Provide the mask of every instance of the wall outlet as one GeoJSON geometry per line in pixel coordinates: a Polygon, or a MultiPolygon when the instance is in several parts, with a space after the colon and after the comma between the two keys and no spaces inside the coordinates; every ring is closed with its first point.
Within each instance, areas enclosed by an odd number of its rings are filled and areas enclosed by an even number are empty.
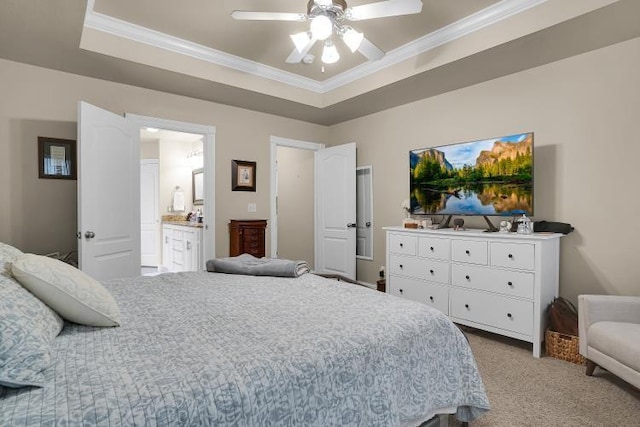
{"type": "Polygon", "coordinates": [[[257,210],[257,208],[256,203],[249,203],[248,206],[248,212],[256,212],[257,210]]]}

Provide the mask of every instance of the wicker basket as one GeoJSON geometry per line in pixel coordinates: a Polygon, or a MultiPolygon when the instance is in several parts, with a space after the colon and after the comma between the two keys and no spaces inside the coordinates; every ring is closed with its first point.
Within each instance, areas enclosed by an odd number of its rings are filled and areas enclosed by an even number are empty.
{"type": "Polygon", "coordinates": [[[546,330],[545,337],[545,349],[547,355],[558,359],[581,365],[585,364],[585,359],[579,352],[579,337],[571,335],[562,334],[554,331],[546,330]]]}

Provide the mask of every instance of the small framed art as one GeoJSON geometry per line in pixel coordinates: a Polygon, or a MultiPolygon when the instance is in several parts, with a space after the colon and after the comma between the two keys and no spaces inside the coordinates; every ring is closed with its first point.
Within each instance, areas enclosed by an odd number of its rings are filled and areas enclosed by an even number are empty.
{"type": "Polygon", "coordinates": [[[249,191],[256,192],[256,162],[235,160],[232,160],[232,191],[249,191]]]}
{"type": "Polygon", "coordinates": [[[77,180],[76,141],[72,140],[43,137],[38,137],[38,160],[39,178],[52,179],[62,179],[77,180]]]}

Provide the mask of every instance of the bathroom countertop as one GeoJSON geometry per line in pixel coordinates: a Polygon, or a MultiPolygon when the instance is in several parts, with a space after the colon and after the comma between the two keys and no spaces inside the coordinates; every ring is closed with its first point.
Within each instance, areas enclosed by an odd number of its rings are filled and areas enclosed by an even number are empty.
{"type": "Polygon", "coordinates": [[[176,225],[185,226],[199,228],[203,228],[203,223],[196,223],[188,221],[164,221],[161,223],[166,224],[176,225]]]}

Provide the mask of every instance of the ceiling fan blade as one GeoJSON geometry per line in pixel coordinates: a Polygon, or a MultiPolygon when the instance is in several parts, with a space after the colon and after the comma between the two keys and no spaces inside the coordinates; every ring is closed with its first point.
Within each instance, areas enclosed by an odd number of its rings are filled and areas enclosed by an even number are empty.
{"type": "Polygon", "coordinates": [[[241,20],[251,20],[274,21],[307,21],[307,15],[300,13],[291,13],[269,12],[263,12],[245,11],[235,10],[230,14],[234,19],[241,20]]]}
{"type": "Polygon", "coordinates": [[[364,37],[357,50],[365,57],[370,60],[376,60],[380,59],[384,57],[385,53],[367,39],[364,37]]]}
{"type": "Polygon", "coordinates": [[[385,17],[396,16],[421,13],[423,4],[421,0],[386,0],[383,1],[347,8],[345,14],[348,20],[355,21],[385,17]]]}
{"type": "Polygon", "coordinates": [[[298,63],[302,61],[302,60],[307,54],[316,41],[317,39],[311,38],[307,44],[300,52],[295,47],[291,54],[286,58],[285,63],[298,63]]]}

